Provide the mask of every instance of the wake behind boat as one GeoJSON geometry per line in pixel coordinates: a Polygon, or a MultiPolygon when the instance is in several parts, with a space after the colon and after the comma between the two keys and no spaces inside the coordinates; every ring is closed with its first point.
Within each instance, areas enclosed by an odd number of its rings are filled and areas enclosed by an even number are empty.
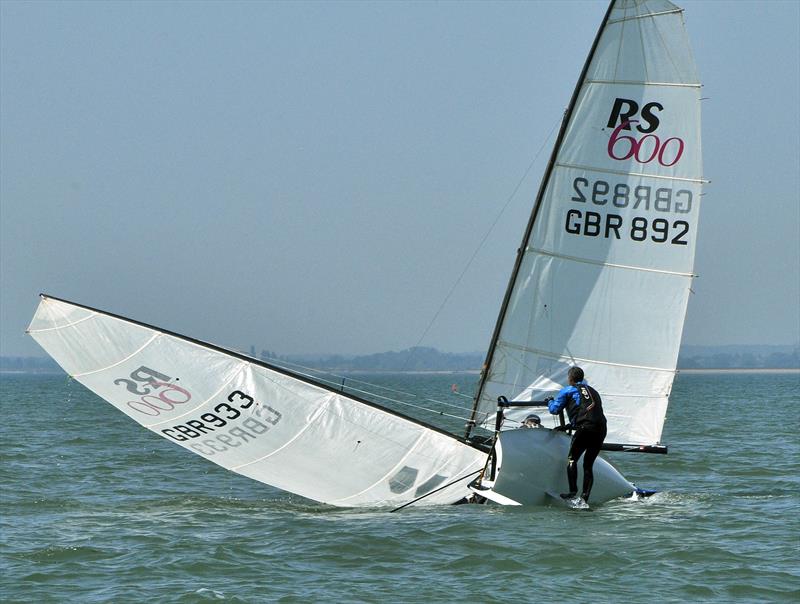
{"type": "MultiPolygon", "coordinates": [[[[700,146],[700,90],[680,10],[667,0],[615,0],[610,3],[568,107],[526,229],[486,358],[466,432],[454,434],[287,369],[178,334],[75,303],[43,295],[28,332],[75,379],[145,427],[180,446],[227,469],[317,501],[344,507],[452,503],[479,498],[506,504],[541,505],[566,488],[565,461],[569,438],[555,430],[557,419],[547,417],[540,428],[516,428],[537,405],[564,385],[569,366],[581,364],[602,398],[609,425],[606,450],[666,452],[661,437],[691,285],[702,178],[700,146]],[[512,402],[497,408],[502,396],[512,402]]],[[[597,459],[592,503],[632,494],[636,488],[606,461],[597,459]]]]}

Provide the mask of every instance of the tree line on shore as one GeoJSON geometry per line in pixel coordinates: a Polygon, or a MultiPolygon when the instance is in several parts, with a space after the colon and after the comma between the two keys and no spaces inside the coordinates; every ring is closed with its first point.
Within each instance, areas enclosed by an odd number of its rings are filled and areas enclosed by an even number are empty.
{"type": "MultiPolygon", "coordinates": [[[[484,353],[448,353],[429,347],[414,347],[401,351],[392,351],[358,356],[332,355],[280,355],[272,351],[262,350],[258,357],[265,361],[280,365],[309,367],[329,371],[381,371],[385,372],[446,371],[478,371],[484,360],[484,353]]],[[[721,347],[687,346],[682,348],[678,361],[678,369],[723,369],[746,368],[785,369],[800,368],[800,346],[727,346],[721,347]]],[[[62,371],[53,360],[47,357],[1,356],[0,361],[0,371],[9,372],[57,373],[62,371]]],[[[251,346],[250,355],[255,356],[255,350],[251,346]]]]}

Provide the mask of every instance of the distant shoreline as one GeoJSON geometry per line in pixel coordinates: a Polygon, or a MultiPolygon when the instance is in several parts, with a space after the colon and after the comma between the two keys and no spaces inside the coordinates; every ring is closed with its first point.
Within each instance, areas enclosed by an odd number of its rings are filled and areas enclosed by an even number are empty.
{"type": "MultiPolygon", "coordinates": [[[[314,354],[292,355],[281,355],[265,349],[258,355],[256,346],[251,344],[249,352],[240,349],[239,354],[270,365],[300,372],[308,371],[342,375],[383,373],[444,375],[451,374],[478,374],[485,360],[485,354],[481,352],[467,352],[459,353],[443,352],[431,347],[416,346],[399,351],[389,351],[355,356],[335,354],[331,355],[314,354]]],[[[678,372],[697,373],[737,373],[792,374],[800,371],[800,343],[793,345],[755,345],[705,346],[685,345],[681,347],[676,363],[678,372]]],[[[0,373],[11,372],[60,373],[60,369],[54,360],[45,356],[40,357],[8,356],[0,355],[0,373]]]]}
{"type": "MultiPolygon", "coordinates": [[[[323,373],[339,374],[345,376],[359,374],[392,374],[415,375],[479,375],[481,370],[413,370],[409,371],[387,370],[374,370],[333,369],[329,370],[318,370],[323,373]]],[[[722,373],[731,374],[800,374],[800,368],[706,368],[700,369],[694,368],[682,369],[678,368],[676,373],[695,374],[718,374],[722,373]]],[[[33,370],[0,370],[0,375],[49,375],[54,376],[67,374],[61,371],[33,370]]]]}
{"type": "Polygon", "coordinates": [[[29,370],[21,369],[0,369],[0,375],[68,375],[64,372],[59,370],[45,370],[27,369],[29,370]]]}
{"type": "Polygon", "coordinates": [[[800,368],[707,368],[699,369],[695,368],[687,369],[682,369],[678,368],[677,373],[705,374],[720,373],[757,373],[780,374],[787,374],[800,373],[800,368]]]}

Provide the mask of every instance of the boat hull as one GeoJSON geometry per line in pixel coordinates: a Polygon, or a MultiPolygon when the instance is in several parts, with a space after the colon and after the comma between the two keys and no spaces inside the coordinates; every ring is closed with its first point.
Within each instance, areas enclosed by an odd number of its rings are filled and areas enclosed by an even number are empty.
{"type": "MultiPolygon", "coordinates": [[[[496,446],[498,467],[495,480],[491,488],[493,492],[524,505],[544,505],[551,502],[561,493],[568,492],[566,461],[571,438],[564,433],[542,428],[535,429],[522,428],[502,432],[496,446]]],[[[607,461],[598,457],[593,467],[594,481],[590,499],[592,505],[632,494],[637,488],[626,479],[607,461]]],[[[578,487],[583,483],[582,457],[578,462],[578,487]]]]}

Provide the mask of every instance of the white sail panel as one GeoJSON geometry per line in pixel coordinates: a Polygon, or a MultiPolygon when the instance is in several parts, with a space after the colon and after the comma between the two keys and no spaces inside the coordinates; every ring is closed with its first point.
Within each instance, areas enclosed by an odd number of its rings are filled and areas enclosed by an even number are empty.
{"type": "MultiPolygon", "coordinates": [[[[225,468],[317,501],[344,506],[396,505],[408,502],[482,468],[486,454],[448,435],[403,417],[226,351],[101,312],[43,296],[28,332],[71,376],[142,425],[177,444],[225,468]]],[[[422,504],[455,502],[469,493],[466,478],[422,500],[422,504]]]]}
{"type": "Polygon", "coordinates": [[[699,143],[700,116],[699,111],[700,87],[695,85],[677,86],[618,84],[602,82],[586,84],[582,89],[558,156],[557,166],[587,166],[600,173],[615,175],[622,173],[643,174],[653,178],[652,185],[668,186],[673,183],[661,182],[658,177],[695,182],[701,178],[701,149],[699,143]],[[623,121],[629,124],[626,128],[623,121]]]}
{"type": "Polygon", "coordinates": [[[604,80],[642,82],[687,83],[700,85],[687,34],[683,22],[682,9],[668,1],[650,0],[623,0],[615,3],[603,34],[604,38],[596,51],[588,73],[588,80],[604,80]]]}
{"type": "Polygon", "coordinates": [[[684,179],[692,183],[700,179],[701,151],[698,141],[700,124],[697,118],[700,96],[700,87],[641,86],[597,83],[586,85],[581,93],[559,154],[557,166],[581,166],[612,175],[627,172],[652,176],[652,185],[669,185],[674,183],[659,181],[658,176],[673,180],[684,179]],[[623,120],[629,124],[627,128],[622,125],[623,120]]]}
{"type": "MultiPolygon", "coordinates": [[[[591,384],[601,393],[609,423],[608,442],[650,445],[659,442],[675,370],[693,271],[702,179],[700,136],[700,89],[680,10],[667,1],[619,0],[613,4],[555,150],[522,254],[496,334],[495,345],[481,386],[475,420],[490,424],[500,395],[520,401],[539,400],[554,391],[541,389],[542,383],[567,385],[566,372],[571,365],[582,365],[591,384]]],[[[511,418],[524,416],[525,409],[506,414],[511,418]]]]}
{"type": "Polygon", "coordinates": [[[680,345],[673,332],[682,327],[682,317],[675,316],[685,307],[689,292],[689,282],[686,276],[638,270],[634,268],[604,266],[532,252],[528,252],[524,267],[532,277],[530,284],[521,284],[511,302],[506,322],[508,326],[498,343],[502,346],[560,357],[602,361],[608,363],[651,367],[671,371],[680,345]],[[647,335],[623,338],[624,330],[647,335]],[[638,295],[619,296],[619,290],[634,292],[638,295]],[[534,298],[538,303],[532,308],[529,298],[534,298]]]}
{"type": "MultiPolygon", "coordinates": [[[[312,413],[306,421],[291,429],[292,438],[272,451],[262,451],[262,455],[237,468],[240,473],[293,492],[302,492],[307,489],[324,490],[324,501],[337,505],[351,506],[392,504],[417,497],[430,490],[480,468],[484,456],[452,439],[408,421],[399,421],[396,416],[378,411],[337,393],[324,393],[324,401],[318,401],[320,393],[297,397],[287,389],[286,379],[278,380],[265,368],[253,367],[251,391],[266,392],[283,389],[295,408],[306,407],[312,413]],[[321,452],[319,443],[329,443],[321,452]]],[[[441,491],[442,499],[452,501],[453,492],[441,491]]],[[[425,499],[429,503],[438,503],[437,494],[425,499]]],[[[276,432],[281,428],[280,423],[275,426],[276,432]]]]}
{"type": "Polygon", "coordinates": [[[65,304],[55,300],[45,298],[39,307],[43,309],[42,316],[38,312],[28,331],[46,351],[59,351],[59,356],[52,355],[70,375],[126,414],[147,426],[183,416],[210,398],[241,369],[241,362],[191,343],[168,337],[157,331],[132,323],[125,323],[125,329],[120,329],[120,320],[101,313],[91,312],[79,321],[57,324],[55,328],[37,327],[45,313],[58,312],[65,304]],[[169,359],[172,367],[202,366],[205,370],[187,374],[164,371],[164,362],[146,364],[144,359],[169,359]]]}
{"type": "Polygon", "coordinates": [[[51,348],[62,350],[58,362],[69,375],[82,375],[104,367],[115,365],[124,361],[131,351],[139,349],[151,341],[155,334],[151,330],[137,329],[126,330],[122,335],[115,333],[113,322],[104,320],[98,313],[83,308],[53,303],[55,304],[40,305],[27,331],[47,350],[51,348]],[[91,333],[97,340],[104,343],[103,349],[95,348],[83,351],[80,346],[82,334],[91,333]]]}
{"type": "MultiPolygon", "coordinates": [[[[493,380],[487,385],[486,396],[495,398],[505,392],[515,391],[531,373],[550,375],[558,385],[567,385],[566,374],[571,365],[576,364],[584,368],[587,376],[598,376],[591,381],[602,394],[604,411],[608,419],[608,442],[639,444],[659,443],[673,378],[673,372],[652,367],[639,367],[601,363],[579,357],[561,357],[524,350],[501,342],[498,346],[497,364],[498,374],[504,375],[506,382],[493,380]]],[[[534,384],[518,392],[514,399],[518,401],[542,400],[545,396],[554,394],[559,389],[551,384],[544,386],[534,384]]],[[[504,414],[511,422],[509,427],[515,427],[514,421],[521,422],[531,410],[525,409],[511,409],[504,414]]],[[[544,427],[556,427],[559,419],[546,413],[540,416],[544,427]]]]}
{"type": "Polygon", "coordinates": [[[701,183],[641,175],[622,174],[590,168],[576,169],[556,166],[529,243],[527,251],[554,254],[590,262],[619,267],[635,266],[644,270],[688,276],[692,274],[701,192],[701,183]]]}

